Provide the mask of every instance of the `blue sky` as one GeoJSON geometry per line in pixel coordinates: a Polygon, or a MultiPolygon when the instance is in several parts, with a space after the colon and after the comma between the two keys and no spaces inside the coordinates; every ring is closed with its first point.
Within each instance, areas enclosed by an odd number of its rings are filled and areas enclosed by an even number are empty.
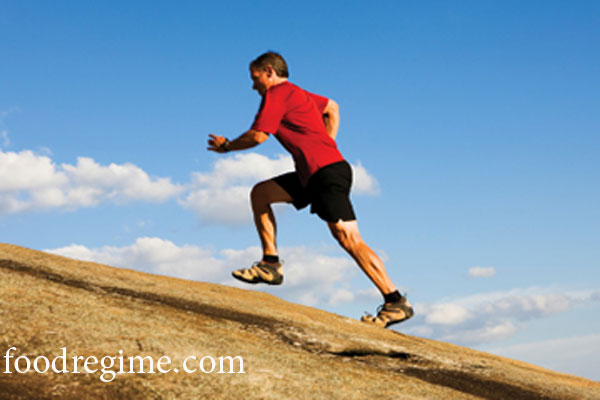
{"type": "MultiPolygon", "coordinates": [[[[364,239],[384,257],[390,276],[415,304],[419,315],[396,329],[408,333],[461,344],[599,380],[600,312],[600,188],[600,5],[596,2],[529,1],[395,2],[305,2],[296,5],[272,2],[46,2],[3,1],[0,10],[0,241],[150,272],[231,285],[230,270],[248,265],[261,256],[247,205],[248,189],[257,181],[288,169],[291,161],[273,138],[251,151],[219,155],[205,151],[208,132],[234,137],[249,127],[261,100],[252,89],[247,69],[249,61],[266,50],[281,51],[290,65],[291,80],[304,88],[335,99],[342,109],[338,146],[356,170],[353,199],[364,239]]],[[[380,301],[369,282],[330,237],[326,226],[317,218],[284,206],[278,208],[280,254],[286,260],[286,285],[268,291],[283,298],[357,318],[366,310],[373,312],[380,301]]]]}

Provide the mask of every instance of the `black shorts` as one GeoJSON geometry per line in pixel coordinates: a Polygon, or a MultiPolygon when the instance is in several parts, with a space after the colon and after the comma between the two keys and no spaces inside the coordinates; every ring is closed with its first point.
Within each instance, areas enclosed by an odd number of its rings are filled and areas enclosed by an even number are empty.
{"type": "Polygon", "coordinates": [[[296,172],[287,173],[273,178],[293,199],[292,203],[296,209],[300,210],[311,204],[310,212],[315,213],[326,222],[349,221],[355,220],[356,218],[349,196],[352,183],[352,169],[346,161],[342,161],[323,167],[310,177],[307,187],[302,185],[296,172]]]}

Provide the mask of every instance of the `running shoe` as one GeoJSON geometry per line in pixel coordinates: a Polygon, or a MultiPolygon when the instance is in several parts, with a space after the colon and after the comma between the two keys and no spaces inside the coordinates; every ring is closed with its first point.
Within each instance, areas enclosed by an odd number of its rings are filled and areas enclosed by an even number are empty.
{"type": "Polygon", "coordinates": [[[375,325],[384,328],[386,328],[390,326],[404,321],[410,318],[414,315],[414,311],[410,304],[405,296],[402,296],[400,301],[392,303],[385,303],[378,308],[377,316],[373,316],[369,314],[362,317],[360,321],[375,325]]]}
{"type": "Polygon", "coordinates": [[[265,283],[271,285],[280,285],[283,281],[283,275],[282,270],[284,265],[280,262],[272,264],[260,261],[253,264],[252,267],[233,271],[232,276],[237,279],[244,282],[253,284],[260,283],[265,283]]]}

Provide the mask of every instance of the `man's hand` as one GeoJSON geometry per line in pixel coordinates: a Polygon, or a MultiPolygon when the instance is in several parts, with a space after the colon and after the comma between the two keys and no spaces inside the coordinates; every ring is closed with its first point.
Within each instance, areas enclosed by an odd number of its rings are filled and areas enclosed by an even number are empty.
{"type": "Polygon", "coordinates": [[[211,134],[209,134],[208,145],[210,146],[206,148],[210,151],[214,151],[218,153],[224,153],[228,151],[225,146],[225,144],[229,142],[228,141],[225,137],[211,134]]]}
{"type": "Polygon", "coordinates": [[[339,112],[339,107],[337,103],[330,98],[323,112],[323,120],[328,134],[331,138],[335,140],[338,132],[340,119],[339,112]]]}

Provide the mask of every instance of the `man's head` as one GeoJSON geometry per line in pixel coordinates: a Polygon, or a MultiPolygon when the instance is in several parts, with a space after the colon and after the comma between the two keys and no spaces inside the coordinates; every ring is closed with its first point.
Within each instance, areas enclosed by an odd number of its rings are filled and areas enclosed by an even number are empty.
{"type": "Polygon", "coordinates": [[[280,54],[273,52],[266,52],[254,60],[250,63],[250,73],[253,84],[253,89],[257,90],[262,97],[270,87],[279,83],[287,79],[289,75],[287,65],[284,59],[280,54]]]}

